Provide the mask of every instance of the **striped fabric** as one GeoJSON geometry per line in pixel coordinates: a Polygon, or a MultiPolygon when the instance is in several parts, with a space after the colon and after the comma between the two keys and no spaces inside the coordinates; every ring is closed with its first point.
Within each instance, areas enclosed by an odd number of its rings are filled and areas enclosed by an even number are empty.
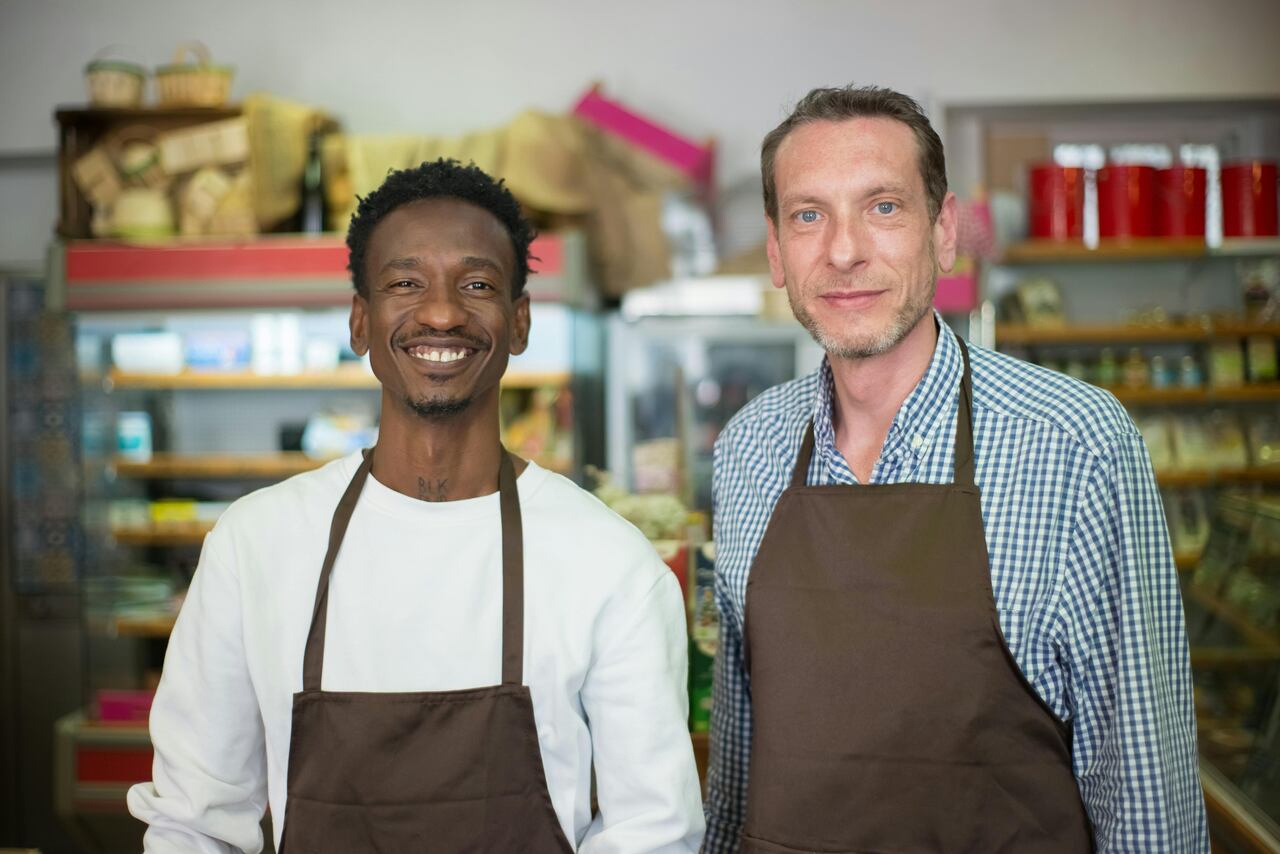
{"type": "MultiPolygon", "coordinates": [[[[971,347],[976,469],[999,621],[1016,662],[1040,696],[1073,730],[1073,767],[1101,852],[1209,852],[1207,829],[1198,773],[1191,676],[1182,604],[1161,501],[1145,446],[1126,412],[1110,393],[992,351],[971,347]]],[[[716,666],[704,852],[736,852],[745,809],[752,727],[750,689],[742,669],[742,619],[749,570],[775,503],[788,482],[806,422],[814,418],[816,443],[808,484],[855,484],[855,478],[835,446],[831,414],[831,372],[825,361],[819,371],[764,392],[734,417],[715,444],[714,509],[721,638],[716,666]]],[[[871,483],[946,483],[952,480],[956,405],[962,362],[956,336],[939,318],[940,336],[928,371],[901,407],[886,437],[871,483]]]]}

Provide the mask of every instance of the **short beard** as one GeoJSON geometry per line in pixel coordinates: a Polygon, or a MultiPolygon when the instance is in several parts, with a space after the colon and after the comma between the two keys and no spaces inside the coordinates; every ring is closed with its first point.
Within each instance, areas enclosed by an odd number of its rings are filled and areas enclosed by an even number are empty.
{"type": "Polygon", "coordinates": [[[416,399],[406,396],[405,402],[410,409],[421,418],[433,421],[444,420],[460,414],[466,410],[472,403],[472,399],[468,397],[449,399],[416,399]]]}
{"type": "Polygon", "coordinates": [[[829,356],[846,360],[854,360],[877,356],[889,351],[904,339],[929,311],[931,307],[931,300],[911,300],[904,304],[885,330],[879,335],[849,342],[838,341],[821,329],[817,322],[791,294],[788,289],[789,300],[795,317],[829,356]]]}
{"type": "Polygon", "coordinates": [[[936,290],[937,268],[935,249],[931,240],[929,248],[931,282],[921,298],[912,297],[901,308],[883,332],[876,336],[853,341],[841,342],[825,332],[797,299],[793,288],[787,287],[786,292],[794,315],[815,341],[831,357],[847,360],[854,360],[878,356],[889,351],[903,340],[931,309],[936,290]]]}

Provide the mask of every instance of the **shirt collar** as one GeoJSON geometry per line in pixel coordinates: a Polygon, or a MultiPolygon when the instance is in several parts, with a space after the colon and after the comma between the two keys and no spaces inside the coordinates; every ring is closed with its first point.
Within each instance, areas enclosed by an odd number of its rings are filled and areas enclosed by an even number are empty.
{"type": "MultiPolygon", "coordinates": [[[[956,394],[963,371],[963,360],[956,335],[935,311],[934,315],[939,331],[934,353],[924,375],[902,404],[891,425],[885,443],[886,450],[901,441],[919,457],[928,450],[955,411],[956,394]]],[[[820,370],[818,395],[813,416],[816,447],[829,459],[837,456],[832,416],[834,396],[833,376],[828,359],[824,357],[820,370]]]]}

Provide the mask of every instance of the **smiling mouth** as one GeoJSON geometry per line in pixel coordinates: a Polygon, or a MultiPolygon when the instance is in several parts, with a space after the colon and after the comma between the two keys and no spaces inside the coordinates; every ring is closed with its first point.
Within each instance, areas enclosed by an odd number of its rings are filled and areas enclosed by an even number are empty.
{"type": "Polygon", "coordinates": [[[459,362],[472,356],[478,351],[472,348],[462,347],[436,347],[424,345],[418,345],[406,349],[407,354],[415,359],[426,362],[442,364],[449,364],[459,362]]]}

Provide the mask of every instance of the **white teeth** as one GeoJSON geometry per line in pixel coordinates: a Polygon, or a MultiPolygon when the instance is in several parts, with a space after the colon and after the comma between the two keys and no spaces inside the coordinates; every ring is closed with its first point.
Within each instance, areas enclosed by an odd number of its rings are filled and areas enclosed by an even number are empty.
{"type": "Polygon", "coordinates": [[[443,349],[418,347],[410,350],[410,355],[417,359],[435,362],[446,363],[454,362],[463,359],[468,355],[468,351],[464,349],[443,349]]]}

